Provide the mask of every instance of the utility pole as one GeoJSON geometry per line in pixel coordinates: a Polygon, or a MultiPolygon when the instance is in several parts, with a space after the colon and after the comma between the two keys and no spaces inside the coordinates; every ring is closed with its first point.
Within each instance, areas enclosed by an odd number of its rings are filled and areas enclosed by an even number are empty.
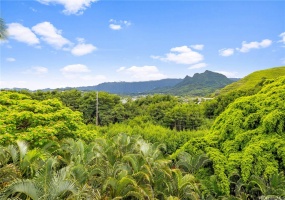
{"type": "Polygon", "coordinates": [[[99,118],[98,108],[99,104],[98,99],[98,92],[97,90],[96,97],[96,126],[98,126],[98,116],[99,118]]]}

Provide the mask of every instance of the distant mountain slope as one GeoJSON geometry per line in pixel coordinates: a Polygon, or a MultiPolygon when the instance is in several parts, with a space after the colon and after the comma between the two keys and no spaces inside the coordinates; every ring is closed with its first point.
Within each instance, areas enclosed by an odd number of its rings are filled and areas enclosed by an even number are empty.
{"type": "MultiPolygon", "coordinates": [[[[187,76],[183,79],[165,79],[152,81],[130,82],[108,82],[93,86],[72,87],[60,88],[56,89],[60,91],[66,90],[75,89],[83,91],[103,91],[115,94],[124,95],[152,94],[157,93],[161,93],[182,96],[188,95],[189,96],[205,96],[209,95],[218,89],[222,88],[231,83],[236,79],[230,79],[223,75],[218,73],[206,70],[204,73],[197,73],[192,76],[194,77],[187,76]]],[[[42,91],[50,91],[54,89],[47,88],[42,91]]]]}
{"type": "Polygon", "coordinates": [[[204,73],[195,73],[193,77],[187,76],[179,83],[173,87],[171,88],[161,89],[155,90],[152,92],[162,93],[166,93],[176,95],[180,95],[201,96],[206,96],[212,93],[216,90],[220,88],[222,88],[229,84],[233,82],[234,81],[228,78],[224,75],[206,70],[204,73]]]}
{"type": "Polygon", "coordinates": [[[262,70],[254,72],[241,79],[240,80],[229,85],[225,87],[218,92],[220,94],[225,94],[232,91],[239,90],[254,90],[256,86],[266,79],[274,79],[281,76],[285,76],[285,66],[281,66],[283,67],[279,67],[262,70]]]}
{"type": "Polygon", "coordinates": [[[89,91],[93,90],[100,91],[105,91],[110,93],[121,94],[132,94],[147,93],[152,90],[159,88],[172,87],[182,81],[184,79],[164,79],[160,80],[152,81],[132,82],[112,82],[102,83],[96,86],[77,87],[76,89],[80,90],[89,91]]]}

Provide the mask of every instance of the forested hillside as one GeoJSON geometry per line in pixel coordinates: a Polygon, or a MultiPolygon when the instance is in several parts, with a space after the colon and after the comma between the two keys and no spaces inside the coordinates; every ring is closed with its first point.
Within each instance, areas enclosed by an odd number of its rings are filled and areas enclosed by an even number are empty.
{"type": "Polygon", "coordinates": [[[262,70],[254,72],[239,80],[225,87],[218,92],[216,93],[219,94],[224,94],[235,91],[244,91],[249,90],[260,89],[260,87],[265,80],[268,79],[273,79],[277,78],[281,76],[285,76],[285,66],[281,66],[283,67],[278,67],[262,70]]]}
{"type": "Polygon", "coordinates": [[[138,94],[147,93],[155,89],[159,88],[168,87],[172,87],[182,81],[182,79],[164,79],[160,80],[152,81],[130,82],[114,82],[102,83],[98,85],[94,86],[79,87],[75,89],[86,91],[103,91],[116,94],[130,94],[128,95],[134,94],[138,94]]]}
{"type": "Polygon", "coordinates": [[[78,90],[58,91],[0,91],[0,199],[144,199],[280,199],[285,198],[285,103],[285,77],[263,80],[256,89],[249,88],[243,91],[235,90],[206,101],[196,99],[160,94],[144,96],[134,99],[99,91],[97,103],[97,93],[92,91],[82,92],[78,90]],[[98,126],[96,126],[96,116],[98,116],[98,126]]]}
{"type": "Polygon", "coordinates": [[[262,90],[255,95],[240,98],[235,101],[216,119],[210,131],[206,136],[196,139],[191,139],[177,152],[184,151],[191,153],[206,153],[213,162],[214,173],[220,193],[226,194],[230,194],[234,188],[244,185],[240,192],[247,193],[257,185],[254,184],[259,184],[262,189],[259,193],[265,195],[272,195],[275,199],[277,195],[284,196],[284,183],[285,155],[285,118],[284,114],[285,86],[285,77],[274,80],[268,80],[262,90]]]}

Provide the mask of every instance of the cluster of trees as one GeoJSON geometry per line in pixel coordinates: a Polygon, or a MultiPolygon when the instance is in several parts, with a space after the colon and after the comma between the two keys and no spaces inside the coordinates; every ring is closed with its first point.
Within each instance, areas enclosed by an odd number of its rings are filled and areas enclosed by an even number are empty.
{"type": "Polygon", "coordinates": [[[78,138],[92,139],[94,134],[95,133],[89,133],[82,119],[82,115],[80,112],[72,111],[70,108],[63,106],[62,102],[57,99],[49,99],[40,101],[31,99],[29,96],[15,92],[5,91],[1,91],[0,100],[0,144],[8,145],[17,140],[23,140],[29,142],[31,145],[40,147],[51,141],[58,143],[62,138],[70,137],[75,139],[78,138]]]}
{"type": "Polygon", "coordinates": [[[219,181],[218,185],[222,192],[226,194],[231,193],[231,177],[239,177],[240,182],[247,182],[254,178],[265,177],[268,181],[261,184],[270,188],[275,185],[275,194],[284,197],[284,189],[278,187],[278,183],[284,185],[283,178],[279,179],[275,177],[283,176],[285,168],[285,112],[284,108],[285,90],[285,78],[283,77],[268,82],[257,94],[250,96],[239,98],[231,104],[228,107],[222,114],[218,116],[208,134],[198,138],[190,139],[181,149],[176,152],[183,151],[195,153],[206,153],[212,161],[216,175],[219,181]],[[277,181],[277,183],[270,183],[270,181],[277,181]]]}
{"type": "MultiPolygon", "coordinates": [[[[181,131],[184,130],[195,130],[200,129],[209,124],[209,120],[205,119],[204,114],[204,107],[196,103],[192,100],[177,97],[170,95],[159,95],[157,94],[140,97],[136,100],[129,97],[122,99],[126,102],[123,102],[121,97],[117,95],[104,92],[99,92],[98,98],[99,108],[98,106],[99,125],[106,126],[112,124],[126,122],[128,123],[132,120],[139,120],[150,121],[154,124],[181,131]]],[[[64,105],[75,111],[80,111],[83,115],[83,120],[85,124],[95,124],[96,118],[97,93],[93,91],[83,92],[73,89],[74,90],[60,91],[46,91],[48,92],[40,91],[33,92],[25,91],[19,91],[35,100],[42,100],[54,98],[57,98],[62,101],[64,105]]]]}

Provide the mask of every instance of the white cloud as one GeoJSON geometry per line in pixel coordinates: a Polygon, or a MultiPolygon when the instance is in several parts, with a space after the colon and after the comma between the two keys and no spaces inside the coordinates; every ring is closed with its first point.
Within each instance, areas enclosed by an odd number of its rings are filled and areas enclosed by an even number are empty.
{"type": "Polygon", "coordinates": [[[61,69],[60,70],[62,73],[67,74],[79,73],[83,73],[90,72],[90,71],[87,66],[86,66],[82,64],[75,64],[71,65],[68,65],[64,67],[61,69]]]}
{"type": "Polygon", "coordinates": [[[167,76],[159,72],[159,71],[156,66],[143,66],[141,67],[133,66],[129,68],[122,67],[117,70],[117,72],[124,72],[126,73],[136,80],[142,81],[143,80],[157,80],[162,79],[167,77],[167,76]]]}
{"type": "Polygon", "coordinates": [[[117,70],[116,71],[118,72],[123,71],[127,68],[125,67],[121,67],[117,70]]]}
{"type": "Polygon", "coordinates": [[[238,47],[237,50],[243,53],[249,52],[252,49],[256,49],[269,47],[272,43],[272,41],[268,39],[265,39],[260,42],[256,42],[256,41],[248,43],[245,41],[242,42],[242,47],[239,49],[238,47]]]}
{"type": "Polygon", "coordinates": [[[63,5],[65,9],[63,11],[64,14],[68,15],[72,14],[76,14],[78,15],[83,14],[83,12],[86,8],[90,7],[92,3],[98,1],[96,0],[38,0],[38,2],[48,5],[51,3],[54,4],[59,4],[63,5]]]}
{"type": "Polygon", "coordinates": [[[214,71],[216,72],[224,75],[228,77],[229,78],[236,78],[237,76],[236,77],[237,73],[238,72],[234,72],[220,71],[214,71]]]}
{"type": "Polygon", "coordinates": [[[223,49],[219,50],[219,54],[220,56],[224,56],[225,57],[230,56],[234,54],[234,49],[230,48],[226,49],[223,49]]]}
{"type": "Polygon", "coordinates": [[[62,32],[61,30],[57,30],[50,22],[42,22],[32,27],[32,29],[36,34],[40,35],[42,40],[43,40],[47,43],[53,47],[57,49],[60,49],[67,45],[71,45],[71,42],[67,39],[62,36],[62,32]]]}
{"type": "Polygon", "coordinates": [[[23,72],[23,73],[28,74],[33,74],[40,75],[48,73],[48,68],[40,66],[37,66],[33,67],[23,72]]]}
{"type": "Polygon", "coordinates": [[[90,69],[86,66],[82,64],[72,64],[74,65],[69,65],[64,67],[61,69],[60,70],[65,79],[63,79],[63,81],[67,81],[66,86],[73,87],[84,86],[88,85],[87,86],[98,84],[108,79],[103,75],[96,75],[92,74],[90,69]]]}
{"type": "Polygon", "coordinates": [[[78,44],[74,47],[72,48],[71,53],[76,56],[80,56],[85,55],[91,53],[97,49],[96,47],[91,44],[87,44],[81,43],[83,44],[78,44]]]}
{"type": "Polygon", "coordinates": [[[109,23],[109,28],[113,30],[120,30],[131,25],[131,22],[126,20],[118,20],[110,19],[109,21],[110,25],[109,23]]]}
{"type": "Polygon", "coordinates": [[[205,45],[199,44],[195,45],[193,45],[189,46],[196,50],[203,50],[204,46],[205,45]]]}
{"type": "Polygon", "coordinates": [[[193,51],[188,47],[186,46],[179,46],[181,47],[176,47],[171,49],[169,54],[168,52],[165,57],[157,56],[150,56],[155,59],[159,59],[163,61],[167,61],[172,62],[179,64],[194,64],[199,62],[203,60],[205,58],[200,53],[193,51]]]}
{"type": "Polygon", "coordinates": [[[170,48],[172,49],[170,51],[174,52],[185,53],[192,51],[189,47],[185,46],[181,46],[181,47],[170,48]]]}
{"type": "Polygon", "coordinates": [[[121,25],[111,24],[109,26],[110,29],[115,30],[121,30],[122,29],[121,25]]]}
{"type": "Polygon", "coordinates": [[[31,68],[36,72],[34,73],[40,74],[44,74],[48,72],[48,69],[44,67],[38,66],[34,67],[31,68]]]}
{"type": "Polygon", "coordinates": [[[281,41],[279,42],[283,42],[281,43],[285,44],[285,32],[282,33],[278,36],[281,37],[281,41]]]}
{"type": "Polygon", "coordinates": [[[6,58],[6,61],[9,62],[15,62],[17,60],[15,58],[9,57],[11,58],[6,58]]]}
{"type": "Polygon", "coordinates": [[[87,74],[89,75],[83,74],[70,74],[68,75],[64,74],[64,78],[61,79],[61,82],[62,86],[60,87],[71,87],[88,86],[96,85],[98,84],[106,81],[107,79],[107,77],[103,75],[97,75],[87,74]]]}
{"type": "Polygon", "coordinates": [[[208,65],[205,63],[200,63],[193,65],[188,68],[189,69],[198,69],[206,67],[208,65]]]}
{"type": "Polygon", "coordinates": [[[7,29],[9,36],[10,37],[20,42],[27,43],[25,44],[32,45],[36,45],[40,43],[39,39],[37,37],[29,28],[22,25],[18,23],[11,23],[9,24],[7,29]]]}

